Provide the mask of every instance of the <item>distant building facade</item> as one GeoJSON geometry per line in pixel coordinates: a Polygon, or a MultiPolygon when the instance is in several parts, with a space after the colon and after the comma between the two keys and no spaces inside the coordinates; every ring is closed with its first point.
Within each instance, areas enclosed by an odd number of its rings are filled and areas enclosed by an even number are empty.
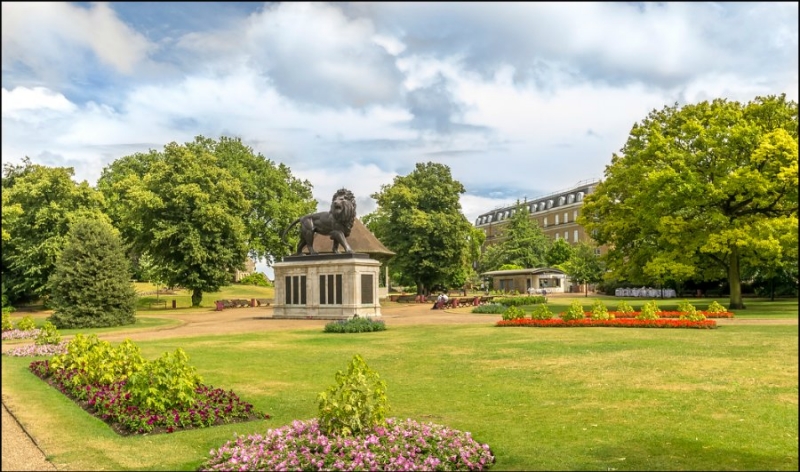
{"type": "MultiPolygon", "coordinates": [[[[582,226],[577,223],[577,219],[581,212],[585,196],[594,192],[600,179],[593,179],[579,182],[569,189],[557,192],[531,200],[527,200],[491,210],[478,216],[475,222],[475,226],[483,231],[487,237],[482,250],[493,244],[497,244],[506,238],[504,231],[512,215],[517,211],[525,211],[548,238],[554,241],[561,239],[573,245],[582,242],[595,244],[591,237],[582,226]]],[[[601,246],[595,249],[597,255],[607,252],[605,246],[601,246]]],[[[565,291],[573,291],[576,287],[566,287],[565,291]]]]}
{"type": "Polygon", "coordinates": [[[234,275],[234,282],[239,282],[244,278],[255,273],[256,269],[256,265],[255,261],[251,258],[247,257],[245,261],[245,268],[243,271],[235,268],[234,275]]]}
{"type": "Polygon", "coordinates": [[[550,194],[533,200],[498,208],[480,215],[475,222],[476,227],[483,230],[486,236],[486,245],[492,245],[504,239],[503,230],[511,216],[517,211],[524,211],[528,213],[530,218],[536,222],[546,236],[552,240],[563,239],[573,245],[580,241],[592,242],[590,236],[586,234],[585,229],[576,222],[577,218],[580,214],[584,198],[595,190],[599,180],[588,180],[580,182],[570,189],[550,194]]]}

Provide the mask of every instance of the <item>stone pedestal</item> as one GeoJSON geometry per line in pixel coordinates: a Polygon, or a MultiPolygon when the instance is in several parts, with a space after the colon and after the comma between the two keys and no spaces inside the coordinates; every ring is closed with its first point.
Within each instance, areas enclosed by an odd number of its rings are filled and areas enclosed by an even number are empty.
{"type": "Polygon", "coordinates": [[[381,317],[378,290],[380,262],[372,259],[367,254],[355,253],[353,254],[325,254],[289,256],[274,264],[275,286],[274,318],[305,319],[347,319],[355,317],[381,317]]]}

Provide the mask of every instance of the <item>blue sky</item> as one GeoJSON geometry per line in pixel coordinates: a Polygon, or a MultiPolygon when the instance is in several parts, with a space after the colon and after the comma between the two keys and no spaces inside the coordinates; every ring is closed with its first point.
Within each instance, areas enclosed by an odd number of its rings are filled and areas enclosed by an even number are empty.
{"type": "Polygon", "coordinates": [[[613,153],[620,151],[633,125],[654,109],[721,97],[746,102],[760,95],[784,93],[798,100],[798,3],[479,3],[366,3],[145,2],[73,3],[2,2],[2,162],[19,162],[26,155],[39,164],[74,167],[77,179],[94,184],[105,166],[121,156],[203,136],[237,136],[259,153],[288,165],[296,176],[309,180],[324,208],[337,188],[346,187],[356,194],[360,216],[376,208],[370,195],[413,169],[416,162],[442,162],[467,189],[460,202],[469,220],[497,206],[565,189],[582,180],[600,178],[613,153]]]}

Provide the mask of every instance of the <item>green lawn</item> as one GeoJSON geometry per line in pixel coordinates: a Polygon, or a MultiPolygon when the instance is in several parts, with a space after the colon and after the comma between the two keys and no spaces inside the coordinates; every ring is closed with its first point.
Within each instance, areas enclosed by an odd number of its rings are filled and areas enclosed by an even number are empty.
{"type": "MultiPolygon", "coordinates": [[[[794,325],[754,325],[726,326],[713,330],[598,328],[565,329],[497,328],[487,325],[388,326],[387,331],[361,334],[324,334],[321,329],[290,330],[231,336],[210,336],[138,343],[148,359],[179,347],[185,350],[207,384],[232,390],[273,418],[261,421],[157,436],[121,437],[26,370],[32,358],[2,358],[3,399],[59,469],[84,470],[195,470],[210,451],[232,438],[233,433],[258,433],[316,415],[316,395],[334,383],[336,370],[343,370],[356,352],[388,382],[391,416],[428,421],[471,432],[477,441],[489,444],[498,458],[494,470],[798,470],[798,327],[794,325]]],[[[798,315],[796,300],[777,309],[767,305],[751,315],[798,315]]]]}

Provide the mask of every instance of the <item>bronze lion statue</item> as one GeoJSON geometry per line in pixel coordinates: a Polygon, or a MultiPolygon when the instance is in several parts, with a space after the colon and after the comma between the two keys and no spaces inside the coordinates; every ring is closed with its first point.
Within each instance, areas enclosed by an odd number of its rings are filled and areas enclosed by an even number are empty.
{"type": "Polygon", "coordinates": [[[313,246],[315,233],[327,236],[333,241],[332,252],[337,253],[340,245],[348,253],[354,253],[347,241],[353,226],[356,212],[356,205],[355,198],[352,192],[343,188],[335,193],[332,200],[330,211],[321,212],[304,215],[293,222],[283,231],[281,238],[285,242],[285,236],[291,228],[300,223],[301,236],[295,254],[301,254],[304,247],[308,248],[309,254],[317,254],[313,246]]]}

